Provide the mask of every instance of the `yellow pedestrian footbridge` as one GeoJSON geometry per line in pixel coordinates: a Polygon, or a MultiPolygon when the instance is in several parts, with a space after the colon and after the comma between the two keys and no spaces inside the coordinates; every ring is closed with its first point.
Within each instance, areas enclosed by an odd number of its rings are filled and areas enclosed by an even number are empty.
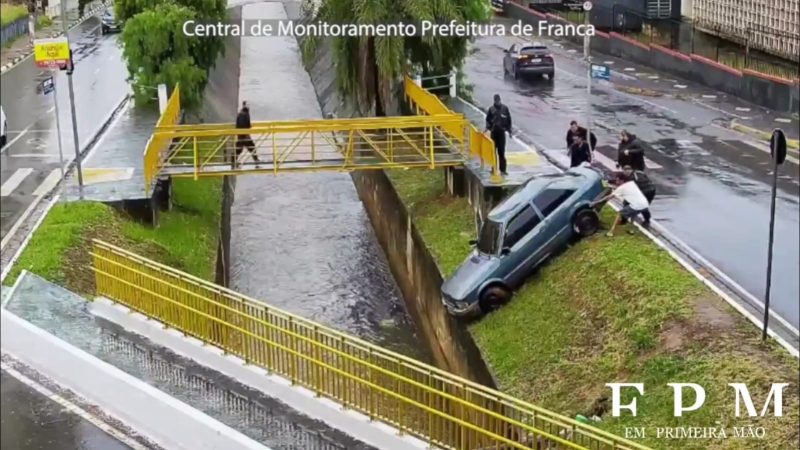
{"type": "Polygon", "coordinates": [[[251,173],[263,173],[327,171],[344,171],[397,168],[437,168],[461,165],[472,159],[496,173],[495,154],[491,139],[474,127],[467,118],[450,110],[436,97],[406,78],[405,95],[418,115],[369,118],[296,120],[253,122],[248,130],[237,129],[233,123],[192,125],[180,123],[180,88],[174,89],[147,145],[144,157],[145,180],[149,188],[157,176],[190,177],[194,178],[251,173]],[[244,140],[252,142],[252,147],[243,149],[237,146],[244,140]]]}
{"type": "Polygon", "coordinates": [[[97,296],[112,300],[180,332],[290,381],[292,385],[312,391],[319,397],[324,397],[421,440],[431,447],[456,450],[527,449],[647,450],[643,446],[423,363],[305,319],[228,289],[205,281],[104,242],[94,241],[92,254],[97,296]]]}

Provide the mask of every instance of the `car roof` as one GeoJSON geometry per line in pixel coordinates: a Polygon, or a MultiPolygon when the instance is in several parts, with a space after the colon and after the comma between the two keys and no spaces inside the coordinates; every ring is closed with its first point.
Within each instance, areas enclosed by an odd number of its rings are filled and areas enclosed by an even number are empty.
{"type": "Polygon", "coordinates": [[[577,167],[563,173],[544,175],[532,178],[527,181],[508,197],[495,207],[488,215],[488,219],[497,222],[505,222],[515,216],[519,210],[529,203],[533,197],[546,188],[578,189],[600,180],[600,176],[594,169],[577,167]]]}

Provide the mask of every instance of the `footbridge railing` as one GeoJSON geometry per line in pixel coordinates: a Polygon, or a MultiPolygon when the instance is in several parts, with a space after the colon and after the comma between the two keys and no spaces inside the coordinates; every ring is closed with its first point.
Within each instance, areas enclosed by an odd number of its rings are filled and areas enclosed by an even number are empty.
{"type": "Polygon", "coordinates": [[[412,359],[318,324],[100,241],[94,241],[93,260],[97,293],[196,338],[276,374],[343,405],[419,438],[436,447],[449,449],[474,450],[491,448],[516,449],[548,449],[642,450],[647,448],[590,426],[527,403],[412,359]]]}

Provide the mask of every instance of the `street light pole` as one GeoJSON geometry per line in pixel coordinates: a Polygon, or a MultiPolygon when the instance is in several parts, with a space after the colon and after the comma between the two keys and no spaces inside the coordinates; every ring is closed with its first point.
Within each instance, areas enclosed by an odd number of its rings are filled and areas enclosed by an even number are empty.
{"type": "MultiPolygon", "coordinates": [[[[591,95],[592,75],[591,73],[590,36],[588,32],[584,36],[584,56],[587,66],[586,70],[587,76],[587,100],[586,121],[587,139],[590,150],[590,155],[593,154],[594,149],[592,145],[591,133],[592,123],[591,106],[592,108],[591,95]]],[[[590,23],[590,12],[592,8],[592,3],[589,1],[585,1],[583,5],[585,19],[584,20],[585,28],[588,30],[590,23]]]]}
{"type": "Polygon", "coordinates": [[[59,155],[61,176],[62,180],[65,178],[65,167],[62,146],[62,136],[60,123],[60,119],[58,97],[58,92],[54,76],[52,79],[53,83],[54,109],[56,117],[57,134],[59,155]]]}
{"type": "MultiPolygon", "coordinates": [[[[76,167],[77,171],[80,197],[83,198],[83,180],[81,162],[80,148],[76,115],[74,96],[74,89],[72,75],[74,68],[71,46],[70,51],[67,74],[68,78],[68,85],[72,125],[76,167]]],[[[61,0],[60,4],[62,27],[64,35],[69,46],[68,26],[67,24],[66,7],[66,0],[61,0]]]]}

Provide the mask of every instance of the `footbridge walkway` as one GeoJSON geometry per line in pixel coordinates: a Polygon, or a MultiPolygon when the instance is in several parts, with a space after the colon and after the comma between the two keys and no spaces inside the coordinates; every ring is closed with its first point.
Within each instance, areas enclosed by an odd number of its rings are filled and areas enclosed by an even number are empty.
{"type": "Polygon", "coordinates": [[[97,295],[111,300],[156,321],[276,375],[283,377],[296,389],[305,389],[365,416],[364,424],[375,421],[391,426],[400,432],[414,436],[432,448],[467,450],[498,449],[543,449],[644,450],[643,446],[456,376],[431,366],[281,310],[101,241],[95,241],[92,253],[97,295]]]}
{"type": "Polygon", "coordinates": [[[297,171],[343,171],[397,168],[437,168],[460,165],[475,158],[496,174],[496,157],[491,139],[481,132],[463,115],[452,112],[435,96],[426,91],[410,78],[405,78],[405,95],[418,115],[369,118],[304,120],[255,122],[245,133],[232,123],[191,125],[180,123],[180,90],[174,89],[147,145],[144,156],[145,180],[149,188],[158,176],[189,177],[193,178],[251,173],[273,173],[297,171]],[[244,133],[250,135],[258,162],[246,151],[235,161],[237,138],[244,133]]]}

